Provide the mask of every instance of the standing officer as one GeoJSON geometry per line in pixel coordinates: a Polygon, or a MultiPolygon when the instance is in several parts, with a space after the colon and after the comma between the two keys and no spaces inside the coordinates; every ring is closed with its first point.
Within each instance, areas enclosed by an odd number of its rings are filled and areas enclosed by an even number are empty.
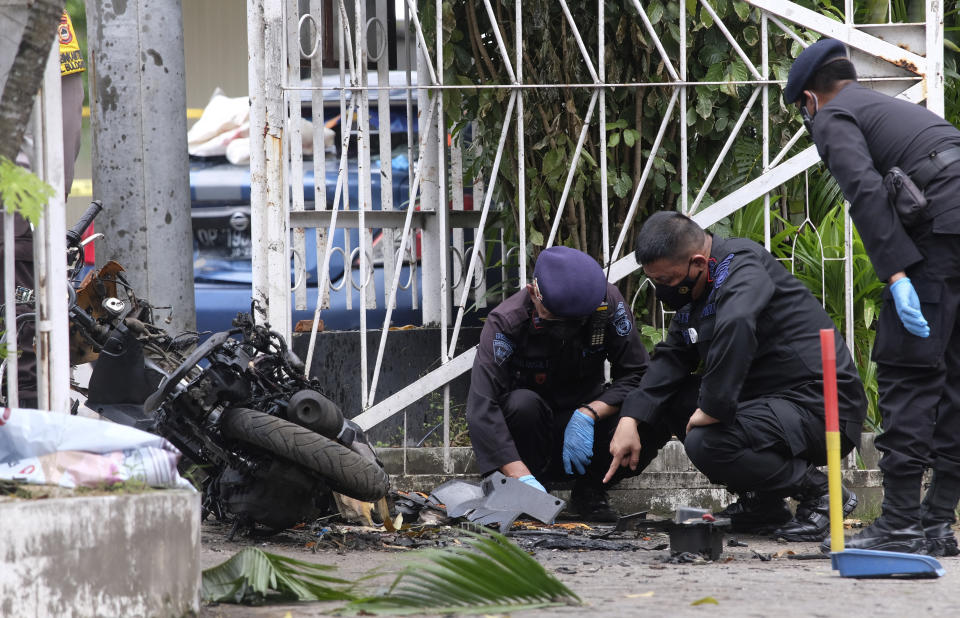
{"type": "MultiPolygon", "coordinates": [[[[736,527],[744,522],[784,524],[772,532],[790,541],[820,541],[829,531],[828,477],[816,467],[827,463],[819,330],[836,327],[812,293],[761,246],[746,239],[714,237],[686,216],[675,212],[657,212],[646,221],[636,240],[636,258],[656,288],[657,298],[676,311],[664,341],[657,346],[639,387],[624,400],[621,417],[610,447],[613,458],[605,480],[612,478],[620,465],[636,468],[640,457],[659,445],[644,443],[650,427],[664,423],[685,426],[684,446],[689,459],[714,483],[723,484],[746,499],[727,508],[736,527]],[[799,503],[793,519],[783,499],[791,495],[799,503]]],[[[866,398],[853,360],[838,335],[836,349],[842,452],[846,455],[858,443],[866,410],[866,398]]],[[[844,489],[843,508],[846,515],[856,507],[857,497],[844,489]]]]}
{"type": "Polygon", "coordinates": [[[856,72],[841,42],[827,39],[816,42],[801,53],[792,66],[784,93],[786,103],[797,103],[821,157],[851,205],[850,212],[879,278],[889,284],[883,293],[884,304],[879,319],[873,357],[878,364],[879,403],[884,430],[876,439],[884,475],[882,514],[875,523],[847,542],[847,547],[951,555],[960,553],[951,527],[960,492],[960,252],[960,146],[960,132],[942,118],[920,106],[867,89],[856,82],[856,72]],[[933,467],[933,482],[920,504],[923,468],[933,467]]]}
{"type": "Polygon", "coordinates": [[[489,314],[483,328],[472,373],[466,413],[472,444],[479,468],[485,474],[498,470],[546,492],[541,482],[576,476],[569,509],[588,521],[615,521],[617,515],[609,506],[601,481],[609,459],[609,442],[623,398],[638,384],[649,359],[635,328],[632,313],[617,288],[607,281],[602,269],[590,255],[560,245],[543,250],[536,261],[533,282],[503,302],[489,314]],[[612,383],[605,383],[604,361],[610,360],[612,383]]]}

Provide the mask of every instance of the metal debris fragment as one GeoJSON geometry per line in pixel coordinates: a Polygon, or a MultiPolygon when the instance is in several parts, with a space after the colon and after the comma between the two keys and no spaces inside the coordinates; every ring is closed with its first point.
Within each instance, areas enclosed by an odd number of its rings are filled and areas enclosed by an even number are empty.
{"type": "Polygon", "coordinates": [[[430,502],[446,510],[447,515],[451,517],[464,517],[471,522],[485,525],[498,524],[501,534],[507,533],[515,519],[524,513],[542,522],[552,524],[565,505],[564,501],[549,494],[531,487],[513,478],[509,478],[498,472],[495,472],[478,484],[460,480],[448,481],[431,492],[430,502]]]}

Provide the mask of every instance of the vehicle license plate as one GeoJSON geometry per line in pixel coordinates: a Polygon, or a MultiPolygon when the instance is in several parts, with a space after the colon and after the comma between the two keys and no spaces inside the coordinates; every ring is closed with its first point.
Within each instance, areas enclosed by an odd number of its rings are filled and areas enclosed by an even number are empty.
{"type": "Polygon", "coordinates": [[[194,236],[201,254],[228,259],[247,260],[251,259],[252,252],[249,231],[239,231],[228,228],[199,228],[194,230],[194,236]]]}

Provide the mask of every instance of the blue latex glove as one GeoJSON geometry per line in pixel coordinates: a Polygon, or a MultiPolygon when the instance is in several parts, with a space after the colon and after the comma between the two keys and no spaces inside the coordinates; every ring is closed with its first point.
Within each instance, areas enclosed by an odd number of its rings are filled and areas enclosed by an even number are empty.
{"type": "Polygon", "coordinates": [[[924,338],[929,337],[930,331],[927,321],[922,314],[918,296],[909,278],[904,276],[889,286],[895,303],[897,313],[906,330],[916,336],[924,338]]]}
{"type": "Polygon", "coordinates": [[[546,493],[545,487],[532,475],[529,474],[519,477],[518,480],[534,488],[546,493]]]}
{"type": "Polygon", "coordinates": [[[573,475],[571,464],[578,474],[583,475],[592,458],[594,437],[594,419],[577,410],[573,414],[565,429],[562,456],[565,473],[573,475]]]}

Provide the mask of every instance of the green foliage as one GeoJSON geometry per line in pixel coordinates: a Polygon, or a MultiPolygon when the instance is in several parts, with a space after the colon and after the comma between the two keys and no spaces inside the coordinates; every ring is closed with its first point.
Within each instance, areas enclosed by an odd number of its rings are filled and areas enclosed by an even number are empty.
{"type": "MultiPolygon", "coordinates": [[[[841,332],[845,333],[844,263],[841,259],[844,254],[844,231],[842,206],[833,206],[816,226],[805,224],[797,235],[793,255],[794,273],[824,304],[826,310],[841,332]]],[[[868,396],[868,424],[875,429],[881,424],[877,403],[876,366],[870,358],[875,335],[873,323],[881,305],[880,295],[885,285],[877,279],[858,233],[854,229],[853,256],[853,321],[854,357],[868,396]]]]}
{"type": "MultiPolygon", "coordinates": [[[[335,567],[310,563],[265,552],[253,547],[245,548],[220,565],[203,571],[201,593],[204,601],[257,604],[266,602],[343,600],[352,601],[336,613],[352,615],[379,615],[501,613],[563,605],[580,605],[579,597],[547,571],[534,559],[501,534],[488,530],[481,533],[466,531],[462,544],[435,550],[420,550],[412,554],[386,593],[361,595],[355,592],[356,583],[336,578],[326,574],[335,567]]],[[[385,575],[381,570],[371,570],[357,582],[385,575]]]]}
{"type": "Polygon", "coordinates": [[[326,574],[335,567],[306,562],[265,552],[255,547],[246,547],[222,564],[202,571],[201,597],[204,601],[258,604],[269,602],[296,600],[300,601],[351,600],[355,598],[350,591],[352,583],[326,574]]]}
{"type": "Polygon", "coordinates": [[[54,189],[48,184],[29,171],[17,165],[4,157],[0,157],[0,201],[8,213],[18,213],[33,224],[38,224],[46,204],[55,194],[54,189]]]}
{"type": "Polygon", "coordinates": [[[644,345],[648,353],[652,353],[655,346],[661,342],[663,338],[663,331],[647,324],[640,324],[640,335],[644,345]]]}
{"type": "Polygon", "coordinates": [[[418,552],[415,559],[400,572],[390,589],[385,595],[361,599],[348,604],[341,612],[353,615],[465,614],[470,613],[495,614],[567,604],[580,605],[579,597],[547,571],[533,558],[502,535],[492,531],[477,533],[465,531],[468,536],[462,545],[418,552]]]}
{"type": "MultiPolygon", "coordinates": [[[[605,94],[606,127],[598,131],[599,110],[594,111],[581,155],[574,163],[576,146],[594,91],[584,88],[541,88],[524,90],[525,185],[529,256],[544,246],[569,175],[571,181],[556,242],[602,256],[600,149],[606,149],[608,214],[612,238],[643,219],[643,214],[677,206],[681,202],[679,137],[681,121],[687,123],[690,179],[692,191],[705,178],[752,88],[720,83],[695,88],[686,119],[680,119],[675,105],[659,150],[650,151],[671,99],[670,71],[631,3],[606,3],[604,14],[606,82],[651,84],[650,87],[608,89],[605,94]],[[626,220],[627,210],[638,186],[641,171],[652,156],[652,171],[639,197],[639,218],[626,220]]],[[[510,79],[483,3],[475,0],[450,0],[444,4],[444,83],[472,84],[509,83],[510,79]]],[[[536,84],[591,83],[591,76],[560,6],[550,0],[532,0],[523,3],[523,81],[536,84]]],[[[463,126],[473,122],[472,141],[465,144],[465,177],[490,173],[504,122],[516,122],[506,117],[508,89],[444,90],[444,108],[456,139],[464,139],[463,126]]],[[[689,24],[685,53],[688,59],[688,79],[704,81],[746,80],[752,77],[746,65],[714,25],[709,13],[697,3],[686,3],[689,24]]],[[[711,5],[730,30],[743,32],[746,52],[756,66],[760,64],[759,11],[742,1],[718,0],[711,5]]],[[[678,21],[679,3],[654,0],[642,4],[675,69],[680,56],[678,21]]],[[[503,164],[494,190],[497,203],[507,206],[500,212],[508,237],[516,238],[518,181],[516,165],[503,164]]],[[[596,58],[597,11],[594,3],[570,3],[570,10],[593,62],[596,58]]],[[[792,40],[777,29],[771,29],[772,72],[785,77],[796,51],[792,40]]],[[[758,155],[750,166],[721,170],[703,203],[710,204],[729,186],[733,172],[741,183],[760,174],[758,155]]],[[[492,3],[511,63],[516,56],[513,44],[515,16],[513,3],[492,3]]],[[[789,137],[793,109],[775,108],[770,147],[776,151],[789,137]]],[[[749,143],[755,150],[761,119],[759,105],[748,118],[735,147],[749,143]]],[[[504,161],[517,161],[519,148],[513,130],[505,143],[504,161]]],[[[420,2],[421,21],[428,29],[435,24],[433,3],[420,2]]]]}
{"type": "MultiPolygon", "coordinates": [[[[606,127],[598,131],[598,114],[595,110],[581,156],[574,165],[573,156],[593,91],[587,88],[540,88],[524,90],[524,121],[527,254],[533,258],[546,241],[572,165],[572,179],[556,242],[602,257],[600,153],[606,149],[608,212],[611,238],[617,238],[624,226],[634,232],[649,213],[680,206],[680,121],[686,124],[690,203],[715,161],[752,88],[728,82],[749,80],[753,76],[702,5],[694,0],[681,3],[653,0],[641,3],[669,56],[663,59],[630,3],[605,3],[604,20],[606,82],[646,84],[640,87],[608,89],[605,94],[606,127]],[[689,25],[686,40],[687,80],[705,82],[690,89],[686,118],[678,118],[679,106],[674,108],[660,149],[651,150],[671,97],[667,62],[678,68],[680,55],[678,17],[682,6],[689,25]],[[625,214],[637,188],[642,170],[652,156],[652,172],[639,196],[637,216],[628,221],[625,214]]],[[[843,329],[843,262],[833,259],[843,254],[842,193],[825,169],[789,181],[771,196],[771,250],[782,259],[794,263],[796,273],[824,303],[833,320],[843,329]],[[822,265],[814,227],[820,230],[826,262],[822,265]]],[[[444,4],[444,83],[466,84],[510,83],[489,17],[480,0],[447,0],[444,4]]],[[[524,82],[543,85],[593,82],[572,32],[558,5],[550,0],[530,0],[522,3],[524,82]]],[[[444,90],[444,108],[456,139],[464,139],[466,125],[473,122],[472,141],[465,144],[465,176],[489,175],[505,120],[509,89],[444,90]]],[[[869,424],[876,424],[876,368],[869,358],[882,283],[877,280],[858,236],[854,240],[854,353],[871,402],[869,424]]],[[[740,134],[701,203],[701,209],[758,176],[762,170],[760,105],[747,116],[740,134]]],[[[945,36],[946,118],[960,125],[960,4],[951,1],[944,8],[945,36]]],[[[740,0],[717,0],[710,5],[736,37],[755,66],[760,66],[759,10],[740,0]]],[[[924,3],[917,0],[857,0],[854,5],[856,23],[923,22],[924,3]]],[[[508,242],[516,242],[519,214],[516,205],[519,188],[516,165],[503,164],[494,195],[508,242]]],[[[802,46],[777,27],[769,28],[770,76],[783,81],[802,46]]],[[[764,240],[762,199],[715,226],[720,233],[764,240]]],[[[800,124],[795,112],[771,90],[770,151],[778,152],[800,124]]],[[[570,10],[593,62],[596,56],[598,22],[595,3],[571,3],[570,10]]],[[[514,3],[496,0],[492,4],[510,62],[516,62],[514,3]]],[[[651,347],[660,337],[648,291],[639,293],[638,313],[653,320],[651,326],[640,326],[645,345],[651,347]]],[[[844,3],[837,0],[798,0],[799,4],[840,22],[844,20],[844,3]]],[[[509,131],[503,161],[516,161],[519,154],[515,135],[509,131]]],[[[434,3],[420,2],[422,24],[434,28],[434,3]]],[[[796,27],[793,32],[811,42],[819,35],[796,27]]],[[[799,140],[788,155],[808,146],[809,140],[799,140]]],[[[641,279],[632,276],[626,285],[635,287],[641,279]]]]}

